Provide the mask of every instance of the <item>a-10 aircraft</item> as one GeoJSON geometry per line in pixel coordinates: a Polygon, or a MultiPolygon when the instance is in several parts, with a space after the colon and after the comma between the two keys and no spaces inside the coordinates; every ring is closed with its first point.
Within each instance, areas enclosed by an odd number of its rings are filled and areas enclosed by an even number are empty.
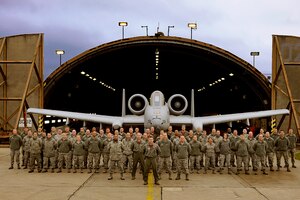
{"type": "Polygon", "coordinates": [[[111,124],[114,129],[118,129],[124,125],[137,124],[144,125],[144,128],[149,128],[152,126],[159,130],[161,129],[166,130],[171,125],[192,125],[193,129],[201,128],[202,129],[204,125],[224,123],[230,123],[234,121],[246,120],[249,124],[249,119],[289,114],[289,110],[285,109],[269,110],[260,111],[229,114],[211,116],[195,117],[194,114],[194,92],[192,89],[191,98],[191,115],[183,115],[188,106],[188,101],[182,94],[175,94],[170,97],[166,103],[163,93],[157,90],[152,93],[149,102],[143,94],[135,94],[130,97],[128,101],[128,107],[132,114],[133,115],[126,115],[125,110],[125,91],[123,88],[122,103],[122,116],[113,116],[83,113],[54,110],[34,108],[28,108],[27,113],[55,116],[69,119],[77,119],[77,120],[108,124],[111,124]]]}

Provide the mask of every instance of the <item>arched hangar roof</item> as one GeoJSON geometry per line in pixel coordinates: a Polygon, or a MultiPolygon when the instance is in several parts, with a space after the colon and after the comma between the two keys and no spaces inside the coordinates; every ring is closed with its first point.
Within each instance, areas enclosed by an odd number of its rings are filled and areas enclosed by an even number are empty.
{"type": "MultiPolygon", "coordinates": [[[[192,88],[195,92],[195,112],[196,116],[252,111],[270,109],[270,98],[271,88],[268,79],[249,63],[229,52],[216,46],[199,41],[184,38],[155,35],[157,36],[136,37],[115,41],[97,46],[84,52],[64,63],[45,80],[45,108],[66,110],[80,112],[116,115],[121,115],[121,105],[122,89],[126,89],[126,99],[137,92],[149,97],[154,90],[161,90],[165,95],[166,100],[175,93],[183,94],[190,101],[192,88]]],[[[187,110],[185,114],[189,114],[189,108],[187,110]]]]}

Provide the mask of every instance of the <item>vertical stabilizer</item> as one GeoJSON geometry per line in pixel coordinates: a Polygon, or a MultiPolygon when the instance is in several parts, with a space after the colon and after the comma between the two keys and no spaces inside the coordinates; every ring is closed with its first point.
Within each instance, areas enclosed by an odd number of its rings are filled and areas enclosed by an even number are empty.
{"type": "Polygon", "coordinates": [[[191,116],[194,117],[195,116],[195,112],[194,97],[194,89],[192,89],[191,92],[191,116]]]}
{"type": "Polygon", "coordinates": [[[125,89],[123,89],[122,94],[122,116],[123,118],[126,114],[126,109],[125,104],[126,106],[125,99],[125,89]]]}

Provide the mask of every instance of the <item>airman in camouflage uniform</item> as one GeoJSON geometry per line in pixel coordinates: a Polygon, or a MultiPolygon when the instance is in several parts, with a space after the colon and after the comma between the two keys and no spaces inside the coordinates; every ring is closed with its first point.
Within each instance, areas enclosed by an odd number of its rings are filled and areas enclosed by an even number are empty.
{"type": "Polygon", "coordinates": [[[274,153],[275,143],[274,139],[270,137],[270,133],[268,132],[266,132],[264,140],[266,141],[268,145],[266,146],[268,146],[266,152],[266,159],[268,160],[268,164],[270,168],[270,171],[274,171],[273,167],[274,153]]]}
{"type": "Polygon", "coordinates": [[[204,145],[202,149],[205,154],[205,163],[204,174],[206,174],[209,167],[212,166],[212,173],[215,174],[215,152],[217,147],[216,146],[213,142],[213,138],[211,137],[209,137],[208,140],[208,142],[204,145]]]}
{"type": "Polygon", "coordinates": [[[129,171],[131,174],[132,170],[133,159],[132,155],[133,153],[132,149],[133,141],[131,138],[132,137],[130,133],[128,132],[126,135],[125,139],[123,139],[122,143],[122,147],[123,151],[122,160],[124,172],[127,167],[127,163],[128,161],[129,171]]]}
{"type": "Polygon", "coordinates": [[[112,135],[113,134],[109,133],[108,132],[107,137],[103,142],[103,163],[104,169],[103,173],[107,173],[108,168],[108,164],[110,156],[109,154],[108,145],[111,141],[112,143],[112,135]]]}
{"type": "Polygon", "coordinates": [[[23,143],[22,140],[21,136],[18,135],[17,129],[13,129],[12,131],[12,135],[9,138],[10,151],[11,163],[11,167],[10,165],[9,169],[13,169],[14,164],[14,160],[16,160],[16,162],[19,170],[20,168],[20,149],[23,143]]]}
{"type": "Polygon", "coordinates": [[[57,148],[57,144],[55,140],[52,138],[52,134],[50,133],[47,134],[47,140],[46,138],[43,142],[43,157],[44,155],[43,162],[44,162],[43,167],[43,171],[41,172],[47,172],[48,170],[49,164],[49,160],[50,162],[51,173],[53,173],[55,168],[55,153],[57,148]]]}
{"type": "Polygon", "coordinates": [[[245,140],[245,139],[244,135],[241,135],[239,141],[237,141],[235,146],[237,158],[237,170],[236,174],[238,175],[241,170],[242,172],[242,163],[243,163],[246,176],[247,175],[249,175],[249,170],[248,163],[249,159],[248,159],[250,148],[249,144],[245,140]]]}
{"type": "Polygon", "coordinates": [[[102,145],[100,140],[99,140],[97,136],[97,132],[95,131],[93,131],[91,136],[87,143],[88,153],[89,170],[88,173],[92,173],[92,169],[96,170],[95,171],[95,173],[99,173],[99,158],[101,146],[102,145]]]}
{"type": "Polygon", "coordinates": [[[159,156],[158,165],[158,171],[159,179],[161,179],[161,176],[163,168],[165,167],[169,175],[169,180],[172,180],[171,162],[171,158],[173,151],[173,146],[172,142],[168,139],[168,136],[166,132],[164,132],[160,141],[158,141],[158,145],[160,148],[161,152],[159,156]]]}
{"type": "Polygon", "coordinates": [[[293,133],[293,129],[289,129],[287,137],[289,139],[290,143],[289,147],[288,148],[288,153],[291,159],[292,167],[295,168],[296,168],[295,163],[295,154],[296,150],[297,136],[293,133]]]}
{"type": "Polygon", "coordinates": [[[68,170],[68,173],[70,173],[71,165],[70,152],[72,149],[72,144],[70,140],[68,138],[67,133],[63,133],[62,136],[62,140],[61,138],[58,142],[58,154],[59,152],[58,159],[58,169],[57,173],[58,173],[62,172],[62,168],[64,163],[65,163],[68,170]]]}
{"type": "Polygon", "coordinates": [[[30,130],[28,130],[27,134],[23,139],[23,148],[24,154],[23,152],[24,159],[23,163],[24,165],[24,169],[27,169],[28,166],[30,161],[30,141],[32,138],[32,131],[30,130]]]}
{"type": "Polygon", "coordinates": [[[109,152],[110,158],[110,169],[109,167],[110,176],[108,177],[108,181],[109,180],[113,179],[113,175],[116,164],[119,169],[121,177],[121,180],[125,180],[124,176],[123,175],[124,171],[123,170],[123,165],[121,161],[122,157],[123,146],[121,142],[119,141],[118,136],[117,134],[113,136],[113,141],[109,143],[107,148],[109,152]]]}
{"type": "Polygon", "coordinates": [[[34,171],[35,165],[35,161],[37,162],[38,170],[38,172],[41,172],[41,157],[42,145],[42,141],[39,137],[38,139],[38,133],[36,132],[34,132],[32,139],[30,141],[30,170],[27,172],[32,173],[34,171]]]}
{"type": "Polygon", "coordinates": [[[186,176],[186,178],[187,182],[189,179],[189,178],[188,159],[191,152],[191,148],[189,143],[187,143],[184,136],[182,135],[180,138],[179,143],[176,145],[175,150],[177,157],[177,175],[176,180],[178,180],[180,179],[180,175],[183,170],[186,176]]]}
{"type": "Polygon", "coordinates": [[[265,170],[265,158],[268,146],[266,141],[264,141],[263,135],[259,135],[258,140],[253,146],[253,149],[256,155],[257,163],[256,161],[257,165],[256,169],[257,168],[258,170],[258,166],[260,162],[261,164],[261,169],[263,172],[263,174],[268,175],[268,174],[265,170]]]}
{"type": "Polygon", "coordinates": [[[190,159],[190,172],[193,173],[195,166],[198,174],[200,173],[200,164],[202,153],[202,146],[198,139],[197,135],[195,135],[194,134],[193,139],[190,143],[191,148],[190,159]]]}
{"type": "Polygon", "coordinates": [[[73,173],[76,173],[78,168],[80,168],[80,172],[83,173],[84,162],[85,148],[85,143],[81,140],[81,136],[79,135],[76,136],[76,140],[73,144],[73,166],[74,170],[73,173]]]}
{"type": "Polygon", "coordinates": [[[228,136],[228,133],[224,133],[223,140],[219,142],[218,147],[218,148],[220,151],[220,166],[219,171],[221,175],[222,173],[222,169],[223,171],[226,165],[228,169],[228,174],[231,174],[230,159],[231,154],[230,143],[228,136]],[[226,160],[226,164],[225,166],[225,162],[226,160]]]}
{"type": "Polygon", "coordinates": [[[288,138],[285,135],[284,131],[282,130],[280,131],[280,135],[275,141],[275,145],[277,157],[277,171],[280,171],[280,167],[281,157],[284,157],[285,165],[286,169],[287,167],[287,172],[290,172],[288,158],[288,147],[290,146],[290,142],[288,138]]]}

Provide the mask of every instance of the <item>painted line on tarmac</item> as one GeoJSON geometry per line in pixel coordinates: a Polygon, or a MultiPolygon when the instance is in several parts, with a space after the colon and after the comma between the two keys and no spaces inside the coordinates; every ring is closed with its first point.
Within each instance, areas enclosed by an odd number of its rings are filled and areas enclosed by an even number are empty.
{"type": "Polygon", "coordinates": [[[256,191],[256,192],[267,200],[269,200],[269,198],[258,189],[247,181],[247,180],[239,175],[234,176],[235,175],[233,175],[235,179],[242,185],[246,188],[250,188],[256,191]]]}
{"type": "Polygon", "coordinates": [[[86,183],[90,180],[95,173],[92,173],[86,180],[86,181],[79,186],[69,197],[68,200],[69,200],[73,197],[74,197],[77,192],[82,188],[83,188],[86,183]]]}
{"type": "Polygon", "coordinates": [[[161,188],[160,186],[158,191],[158,187],[154,187],[154,184],[153,173],[149,173],[148,179],[148,183],[147,196],[146,200],[155,200],[155,197],[159,197],[160,196],[159,200],[160,199],[162,199],[162,186],[161,188]]]}
{"type": "Polygon", "coordinates": [[[148,174],[148,185],[147,196],[146,200],[153,200],[154,195],[154,191],[152,190],[154,190],[153,177],[151,173],[150,177],[148,174]]]}

